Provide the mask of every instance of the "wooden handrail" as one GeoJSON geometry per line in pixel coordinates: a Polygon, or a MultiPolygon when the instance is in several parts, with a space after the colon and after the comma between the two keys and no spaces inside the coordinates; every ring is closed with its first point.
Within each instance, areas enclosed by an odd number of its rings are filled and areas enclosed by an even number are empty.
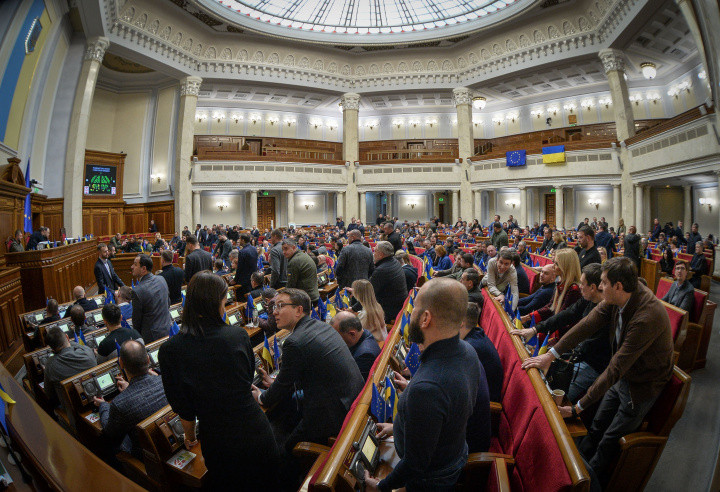
{"type": "Polygon", "coordinates": [[[714,113],[714,108],[709,108],[703,104],[690,110],[689,110],[659,124],[643,131],[625,140],[626,145],[631,145],[664,132],[683,125],[700,118],[706,114],[714,113]]]}

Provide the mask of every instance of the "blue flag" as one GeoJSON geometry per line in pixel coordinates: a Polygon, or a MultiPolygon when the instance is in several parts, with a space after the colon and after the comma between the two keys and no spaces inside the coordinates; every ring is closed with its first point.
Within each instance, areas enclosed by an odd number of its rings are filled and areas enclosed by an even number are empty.
{"type": "Polygon", "coordinates": [[[411,375],[414,375],[420,366],[420,351],[419,347],[416,343],[412,343],[410,348],[405,359],[405,364],[411,372],[411,375]]]}
{"type": "Polygon", "coordinates": [[[313,319],[320,320],[320,316],[319,316],[317,308],[315,308],[311,310],[311,318],[313,319]]]}
{"type": "Polygon", "coordinates": [[[264,270],[264,268],[262,260],[262,256],[260,255],[258,255],[257,268],[259,270],[264,270]]]}
{"type": "Polygon", "coordinates": [[[253,295],[248,294],[248,298],[246,308],[246,317],[248,321],[248,322],[252,322],[254,305],[254,300],[252,296],[253,295]]]}
{"type": "MultiPolygon", "coordinates": [[[[536,350],[538,349],[537,347],[538,343],[537,332],[527,343],[530,345],[536,346],[536,350]]],[[[530,324],[529,327],[534,329],[536,325],[535,316],[534,314],[531,314],[530,324]]]]}
{"type": "Polygon", "coordinates": [[[325,321],[327,316],[327,308],[325,303],[322,299],[321,296],[318,300],[318,310],[321,321],[325,321]]]}
{"type": "Polygon", "coordinates": [[[533,355],[534,357],[539,355],[540,351],[545,347],[547,347],[547,344],[550,337],[547,333],[541,345],[536,345],[536,347],[535,351],[533,355]]]}
{"type": "Polygon", "coordinates": [[[117,357],[119,360],[120,356],[121,347],[117,341],[115,341],[117,357]]]}
{"type": "Polygon", "coordinates": [[[179,327],[178,325],[174,320],[169,331],[169,337],[171,337],[178,334],[179,332],[179,327]]]}
{"type": "Polygon", "coordinates": [[[181,293],[182,300],[181,302],[181,306],[184,307],[186,298],[185,294],[181,293]]]}
{"type": "Polygon", "coordinates": [[[512,317],[513,313],[512,306],[513,297],[511,287],[509,284],[508,286],[505,293],[504,308],[507,313],[512,317]]]}
{"type": "Polygon", "coordinates": [[[273,358],[274,366],[275,368],[279,368],[279,358],[280,352],[278,344],[278,338],[276,335],[273,340],[273,358]]]}
{"type": "Polygon", "coordinates": [[[517,167],[526,165],[526,150],[517,150],[511,151],[506,152],[506,167],[517,167]]]}
{"type": "Polygon", "coordinates": [[[79,343],[79,338],[78,340],[77,332],[74,330],[73,329],[74,341],[77,343],[79,343]]]}
{"type": "MultiPolygon", "coordinates": [[[[24,232],[29,233],[33,233],[32,224],[31,194],[31,191],[29,191],[25,198],[24,209],[24,232]]],[[[30,174],[30,161],[28,160],[25,176],[25,185],[27,188],[31,188],[30,179],[29,172],[30,174]]]]}
{"type": "Polygon", "coordinates": [[[80,331],[79,335],[80,341],[82,345],[87,345],[82,327],[80,327],[80,331]]]}
{"type": "Polygon", "coordinates": [[[380,394],[375,384],[371,382],[372,388],[372,396],[370,406],[370,410],[372,414],[376,418],[379,423],[384,423],[387,418],[387,406],[385,401],[380,394]]]}
{"type": "Polygon", "coordinates": [[[105,299],[105,304],[115,303],[114,295],[112,291],[106,286],[105,287],[106,296],[105,299]]]}

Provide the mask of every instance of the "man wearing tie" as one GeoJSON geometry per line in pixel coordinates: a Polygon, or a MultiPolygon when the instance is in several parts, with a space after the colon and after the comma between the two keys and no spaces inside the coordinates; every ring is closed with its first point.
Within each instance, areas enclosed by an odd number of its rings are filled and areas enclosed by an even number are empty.
{"type": "Polygon", "coordinates": [[[107,245],[103,243],[97,245],[98,259],[94,267],[94,273],[96,280],[99,294],[104,293],[106,288],[115,294],[118,288],[125,285],[115,271],[109,258],[109,251],[107,245]]]}

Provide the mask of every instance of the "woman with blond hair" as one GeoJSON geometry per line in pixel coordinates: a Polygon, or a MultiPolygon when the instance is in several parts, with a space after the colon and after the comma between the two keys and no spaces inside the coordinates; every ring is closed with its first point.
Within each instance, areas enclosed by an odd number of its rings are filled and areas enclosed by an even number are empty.
{"type": "Polygon", "coordinates": [[[625,234],[626,232],[626,227],[623,218],[620,218],[619,221],[617,229],[617,234],[625,234]]]}
{"type": "MultiPolygon", "coordinates": [[[[579,257],[573,249],[565,248],[556,251],[553,263],[557,279],[555,293],[550,303],[543,307],[521,318],[522,323],[529,321],[533,315],[538,325],[532,328],[520,330],[514,330],[510,333],[521,335],[527,338],[539,333],[549,334],[543,328],[543,321],[568,308],[581,298],[580,284],[581,271],[579,257]]],[[[559,331],[558,339],[571,328],[573,324],[569,324],[562,327],[559,331]]]]}
{"type": "Polygon", "coordinates": [[[385,317],[383,309],[376,299],[374,289],[370,281],[364,279],[354,280],[351,287],[353,296],[362,309],[358,312],[358,316],[362,324],[363,329],[366,329],[371,332],[377,341],[384,341],[387,336],[387,329],[385,323],[385,317]]]}
{"type": "Polygon", "coordinates": [[[559,231],[554,231],[552,236],[554,244],[555,244],[554,251],[557,252],[557,251],[562,249],[567,248],[567,243],[565,238],[561,232],[559,231]]]}

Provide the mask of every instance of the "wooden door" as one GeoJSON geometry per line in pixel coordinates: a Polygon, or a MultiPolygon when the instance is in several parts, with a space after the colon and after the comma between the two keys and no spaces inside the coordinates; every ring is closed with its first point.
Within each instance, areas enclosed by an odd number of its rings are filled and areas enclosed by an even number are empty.
{"type": "Polygon", "coordinates": [[[445,203],[439,203],[438,210],[438,217],[440,221],[441,222],[445,223],[445,203]]]}
{"type": "Polygon", "coordinates": [[[249,147],[251,153],[255,155],[261,155],[262,140],[260,139],[246,139],[245,142],[249,147]]]}
{"type": "Polygon", "coordinates": [[[549,194],[545,194],[545,220],[548,225],[553,228],[556,226],[556,207],[555,203],[556,197],[554,193],[549,194]]]}
{"type": "Polygon", "coordinates": [[[258,197],[257,201],[258,221],[257,228],[261,231],[279,226],[277,224],[275,213],[275,197],[258,197]]]}

